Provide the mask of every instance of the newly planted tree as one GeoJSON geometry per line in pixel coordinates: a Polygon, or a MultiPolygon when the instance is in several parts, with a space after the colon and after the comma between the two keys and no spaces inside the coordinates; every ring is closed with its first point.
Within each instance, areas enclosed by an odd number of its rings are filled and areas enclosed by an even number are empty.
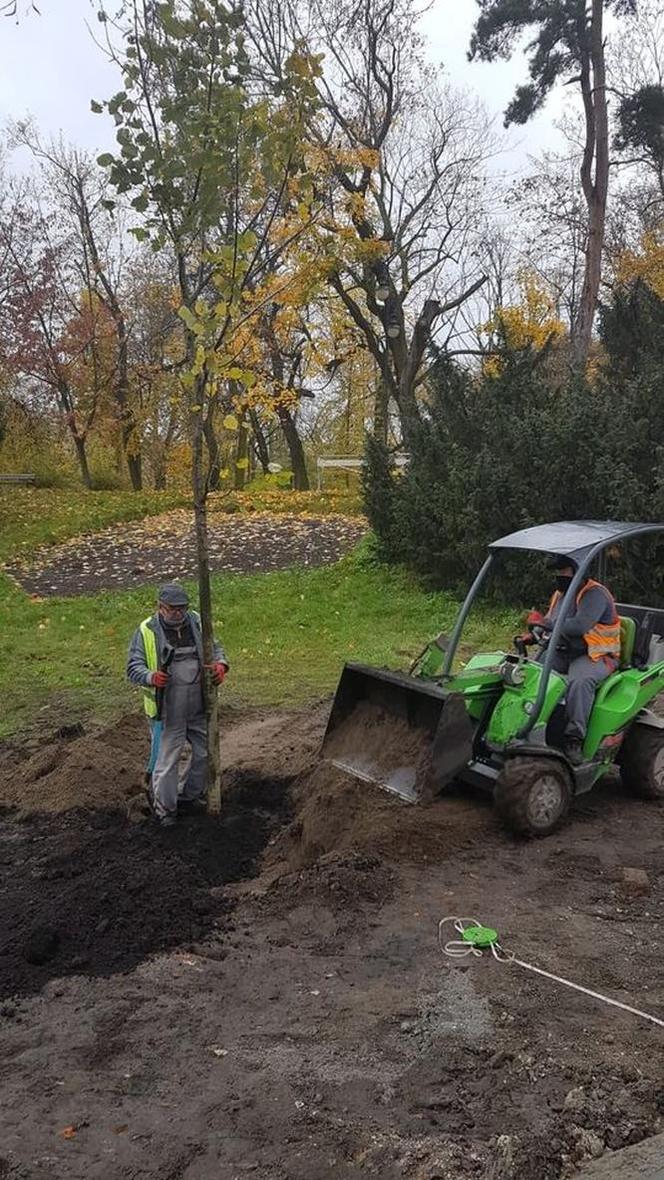
{"type": "MultiPolygon", "coordinates": [[[[118,153],[100,156],[120,200],[129,201],[136,215],[135,236],[171,254],[177,278],[184,349],[177,368],[192,454],[192,485],[198,555],[198,575],[205,664],[213,663],[213,620],[207,526],[209,464],[206,460],[206,427],[232,381],[247,388],[256,378],[238,362],[233,344],[243,324],[256,315],[261,303],[260,289],[266,273],[265,249],[289,185],[301,185],[302,199],[313,200],[311,184],[303,170],[300,129],[307,109],[316,96],[311,74],[316,65],[303,55],[294,55],[278,90],[253,87],[242,13],[215,0],[169,0],[154,6],[134,0],[123,6],[114,22],[100,14],[107,28],[109,50],[122,68],[123,89],[106,103],[93,103],[94,110],[108,109],[117,126],[118,153]]],[[[209,672],[206,684],[211,798],[220,804],[217,701],[209,672]]],[[[280,241],[273,249],[282,253],[289,243],[280,241]]],[[[275,298],[271,283],[264,300],[275,298]]]]}

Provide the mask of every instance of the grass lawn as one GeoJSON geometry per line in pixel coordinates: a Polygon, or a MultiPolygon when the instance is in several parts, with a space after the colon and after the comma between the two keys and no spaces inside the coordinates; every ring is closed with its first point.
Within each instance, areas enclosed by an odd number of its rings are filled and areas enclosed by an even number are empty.
{"type": "MultiPolygon", "coordinates": [[[[275,706],[300,704],[334,690],[343,662],[348,659],[403,668],[436,632],[450,629],[458,604],[448,595],[427,593],[406,573],[371,563],[364,548],[332,567],[249,576],[215,576],[214,589],[217,634],[227,648],[232,670],[224,689],[225,698],[234,704],[275,706]]],[[[0,632],[3,636],[3,657],[0,684],[4,704],[0,720],[0,737],[39,723],[50,726],[81,717],[108,720],[127,708],[139,707],[138,695],[123,679],[128,642],[137,623],[154,609],[150,589],[102,593],[91,596],[33,601],[7,579],[0,578],[0,632]]],[[[154,495],[137,500],[122,493],[46,493],[50,501],[41,500],[41,515],[29,514],[30,491],[21,493],[22,511],[11,515],[5,501],[1,556],[10,556],[20,546],[73,536],[119,520],[172,506],[154,495]]],[[[472,647],[492,648],[503,645],[514,632],[514,612],[484,608],[471,617],[465,638],[472,647]]]]}

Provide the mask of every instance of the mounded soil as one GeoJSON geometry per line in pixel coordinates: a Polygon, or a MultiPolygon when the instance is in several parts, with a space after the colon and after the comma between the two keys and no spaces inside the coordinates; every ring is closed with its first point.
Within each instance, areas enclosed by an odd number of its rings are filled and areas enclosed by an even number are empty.
{"type": "Polygon", "coordinates": [[[664,914],[663,811],[626,797],[616,782],[581,800],[564,830],[544,842],[517,842],[502,831],[487,800],[456,793],[425,806],[411,807],[316,760],[327,712],[323,706],[298,713],[227,715],[223,728],[224,806],[222,817],[191,818],[162,833],[142,814],[141,779],[147,741],[142,719],[130,717],[104,732],[44,736],[43,748],[5,747],[0,756],[0,1116],[0,1176],[31,1180],[230,1180],[248,1174],[267,1180],[436,1180],[565,1180],[585,1161],[657,1133],[664,1106],[660,1029],[540,977],[490,959],[447,960],[438,949],[437,923],[445,915],[474,916],[494,925],[519,957],[664,1018],[664,944],[658,934],[664,914]],[[631,891],[622,874],[626,866],[646,871],[646,891],[631,891]]]}

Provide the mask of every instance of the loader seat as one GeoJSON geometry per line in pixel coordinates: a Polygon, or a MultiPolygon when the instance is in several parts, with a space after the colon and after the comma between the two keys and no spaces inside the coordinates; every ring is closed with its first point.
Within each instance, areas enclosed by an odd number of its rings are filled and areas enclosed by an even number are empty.
{"type": "Polygon", "coordinates": [[[631,666],[633,657],[637,631],[636,624],[632,618],[625,616],[620,616],[620,633],[621,643],[620,662],[619,666],[621,670],[631,666]]]}

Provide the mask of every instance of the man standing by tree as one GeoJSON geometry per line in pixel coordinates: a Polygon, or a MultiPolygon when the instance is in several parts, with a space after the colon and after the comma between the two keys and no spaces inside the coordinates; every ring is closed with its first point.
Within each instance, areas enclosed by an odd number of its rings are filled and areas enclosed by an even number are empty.
{"type": "MultiPolygon", "coordinates": [[[[205,809],[207,802],[207,731],[202,670],[204,664],[200,617],[189,609],[189,599],[182,587],[169,583],[160,588],[156,613],[141,623],[132,638],[127,665],[127,679],[143,688],[145,709],[152,731],[150,802],[155,816],[161,826],[169,827],[174,824],[179,810],[191,812],[205,809]],[[191,761],[183,783],[178,782],[180,757],[187,742],[191,748],[191,761]]],[[[223,649],[214,641],[214,662],[211,667],[213,684],[220,686],[229,667],[223,649]]]]}

